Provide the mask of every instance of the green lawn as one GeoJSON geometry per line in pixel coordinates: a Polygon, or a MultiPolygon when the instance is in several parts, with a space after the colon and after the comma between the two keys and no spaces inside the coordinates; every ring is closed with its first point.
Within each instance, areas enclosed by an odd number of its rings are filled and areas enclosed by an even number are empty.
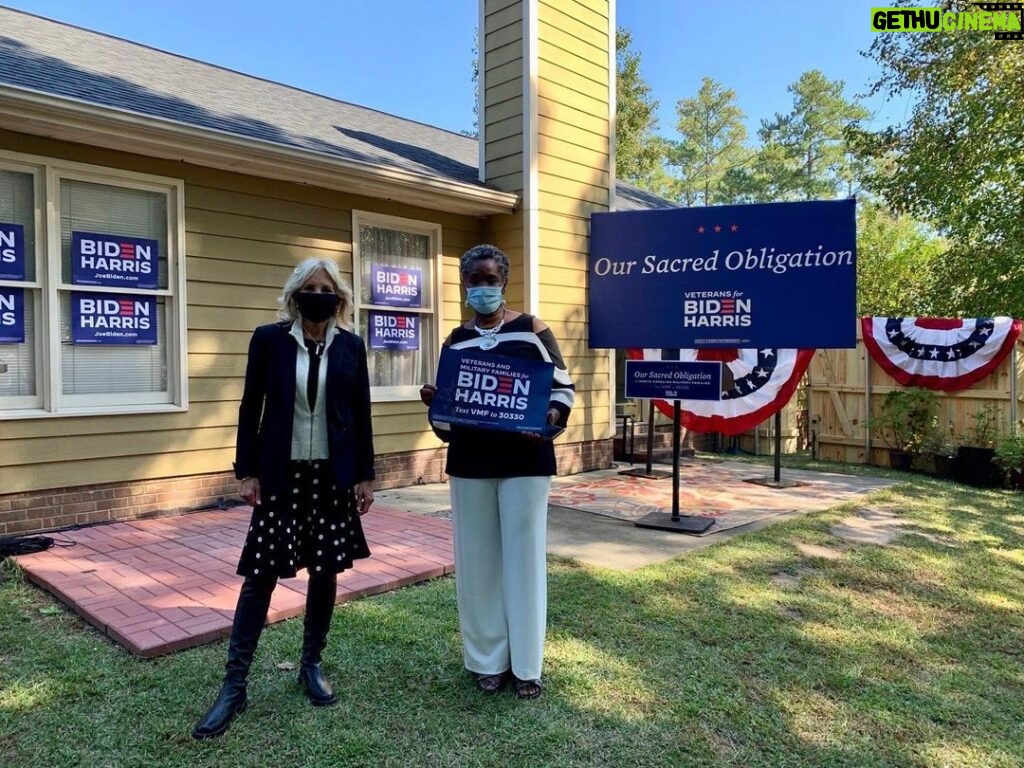
{"type": "Polygon", "coordinates": [[[906,475],[910,481],[864,502],[898,512],[912,531],[890,546],[854,545],[830,535],[830,526],[854,510],[844,506],[741,536],[662,565],[626,573],[552,561],[545,697],[535,702],[477,695],[462,666],[451,578],[339,607],[325,664],[343,702],[322,711],[307,705],[291,671],[280,671],[277,663],[297,660],[302,621],[293,620],[266,629],[250,684],[251,706],[222,740],[196,744],[188,732],[217,690],[225,643],[146,662],[130,657],[20,578],[8,562],[0,588],[0,764],[5,768],[53,766],[586,766],[1024,766],[1024,504],[1019,493],[974,490],[906,475]]]}

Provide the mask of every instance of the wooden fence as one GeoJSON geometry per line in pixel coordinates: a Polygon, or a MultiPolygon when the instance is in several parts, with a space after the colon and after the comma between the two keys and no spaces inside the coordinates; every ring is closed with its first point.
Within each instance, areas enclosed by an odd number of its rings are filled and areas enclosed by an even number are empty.
{"type": "MultiPolygon", "coordinates": [[[[877,416],[882,399],[886,393],[901,386],[870,358],[862,339],[858,321],[857,349],[817,350],[807,375],[810,392],[810,423],[813,451],[818,458],[838,462],[888,465],[888,448],[867,430],[867,418],[873,414],[877,416]]],[[[991,405],[998,413],[999,434],[1007,434],[1021,427],[1021,417],[1024,413],[1024,355],[1019,342],[1012,353],[990,375],[970,389],[954,393],[940,393],[939,423],[946,436],[959,444],[971,429],[974,414],[991,405]]]]}

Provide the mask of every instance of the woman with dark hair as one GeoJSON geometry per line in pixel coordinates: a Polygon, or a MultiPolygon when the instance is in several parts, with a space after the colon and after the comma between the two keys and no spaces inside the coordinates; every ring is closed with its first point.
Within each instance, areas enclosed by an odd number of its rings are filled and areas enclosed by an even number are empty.
{"type": "Polygon", "coordinates": [[[336,597],[337,574],[370,555],[360,521],[373,502],[374,459],[366,351],[360,338],[341,326],[353,305],[352,293],[331,259],[308,259],[299,264],[286,282],[279,301],[281,322],[257,328],[251,339],[237,433],[235,470],[242,498],[254,508],[237,571],[244,579],[235,611],[224,680],[217,700],[192,731],[196,740],[221,736],[247,705],[247,677],[278,578],[292,578],[304,567],[309,573],[299,680],[313,706],[332,705],[337,699],[321,668],[321,654],[325,647],[336,597]]]}
{"type": "MultiPolygon", "coordinates": [[[[519,699],[529,699],[541,696],[544,636],[546,628],[546,526],[548,493],[556,467],[553,444],[540,436],[432,422],[433,431],[448,444],[446,471],[449,475],[454,534],[457,599],[466,668],[474,675],[477,687],[485,694],[499,693],[511,682],[519,699]]],[[[475,317],[451,331],[444,345],[456,349],[479,349],[502,355],[554,363],[554,380],[547,418],[550,425],[564,427],[574,401],[574,388],[551,330],[539,318],[507,308],[503,299],[509,276],[509,262],[504,252],[492,245],[478,245],[466,252],[460,262],[461,280],[475,317]]],[[[436,393],[436,386],[427,384],[420,389],[421,400],[429,406],[436,393]]]]}

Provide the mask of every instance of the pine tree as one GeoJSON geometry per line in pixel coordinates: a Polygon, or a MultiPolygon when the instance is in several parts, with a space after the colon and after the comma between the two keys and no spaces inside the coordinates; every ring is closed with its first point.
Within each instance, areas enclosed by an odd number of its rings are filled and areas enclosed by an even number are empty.
{"type": "Polygon", "coordinates": [[[731,194],[724,185],[729,173],[744,166],[750,161],[752,152],[746,146],[747,132],[743,122],[745,115],[736,104],[736,93],[705,76],[696,97],[678,101],[676,107],[678,117],[677,130],[682,139],[671,144],[668,163],[678,169],[677,198],[688,205],[709,205],[731,201],[731,194]]]}
{"type": "Polygon", "coordinates": [[[662,144],[654,134],[657,124],[656,112],[659,102],[651,97],[651,88],[640,73],[640,54],[630,50],[632,39],[630,32],[621,26],[616,32],[616,177],[645,188],[650,188],[662,166],[662,144]]]}

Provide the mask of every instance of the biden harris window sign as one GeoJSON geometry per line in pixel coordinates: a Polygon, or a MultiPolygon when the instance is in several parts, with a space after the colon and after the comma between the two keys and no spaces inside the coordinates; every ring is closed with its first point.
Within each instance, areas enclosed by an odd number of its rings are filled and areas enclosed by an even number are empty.
{"type": "Polygon", "coordinates": [[[0,344],[19,344],[25,342],[25,324],[24,291],[19,288],[0,288],[0,344]]]}
{"type": "MultiPolygon", "coordinates": [[[[24,241],[24,229],[22,225],[0,222],[0,279],[7,280],[22,281],[26,280],[26,259],[24,241]]],[[[25,342],[25,297],[23,288],[0,287],[0,344],[19,344],[25,342]]]]}
{"type": "Polygon", "coordinates": [[[159,245],[158,241],[151,239],[108,235],[74,231],[72,235],[72,250],[73,282],[78,285],[111,286],[125,288],[158,289],[158,273],[157,266],[159,245]]]}
{"type": "Polygon", "coordinates": [[[369,335],[370,349],[416,350],[420,349],[420,317],[414,314],[371,311],[368,313],[369,335]]]}
{"type": "Polygon", "coordinates": [[[72,335],[74,344],[109,344],[152,345],[157,343],[156,327],[157,303],[155,297],[132,295],[71,292],[72,335]]]}
{"type": "Polygon", "coordinates": [[[26,279],[26,260],[24,242],[24,229],[22,225],[5,223],[0,222],[0,279],[22,281],[26,279]]]}
{"type": "Polygon", "coordinates": [[[371,268],[371,303],[384,306],[421,308],[422,304],[422,270],[415,268],[404,268],[373,264],[371,268]]]}

